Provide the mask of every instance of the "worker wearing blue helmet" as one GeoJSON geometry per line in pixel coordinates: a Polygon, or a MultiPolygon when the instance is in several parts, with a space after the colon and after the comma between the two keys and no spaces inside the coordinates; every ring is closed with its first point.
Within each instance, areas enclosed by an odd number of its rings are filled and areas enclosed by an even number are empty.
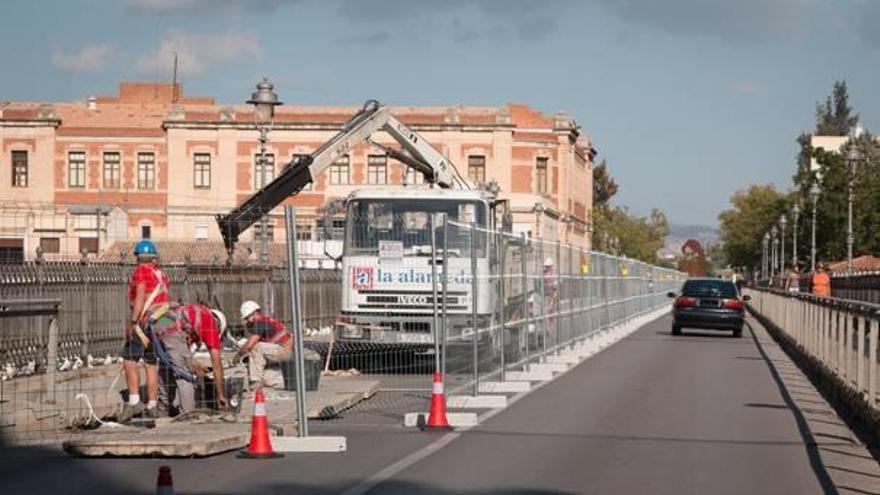
{"type": "Polygon", "coordinates": [[[123,363],[128,391],[128,401],[124,406],[119,418],[120,423],[130,421],[132,417],[145,413],[148,418],[154,418],[158,415],[157,408],[159,381],[156,355],[151,343],[150,328],[163,323],[170,301],[169,291],[170,279],[157,265],[158,251],[154,243],[148,240],[142,240],[135,245],[133,252],[138,264],[131,276],[128,292],[131,311],[129,323],[125,332],[125,342],[122,349],[123,363]],[[140,360],[144,361],[145,368],[147,399],[146,404],[142,403],[139,393],[140,385],[140,374],[138,364],[140,360]]]}

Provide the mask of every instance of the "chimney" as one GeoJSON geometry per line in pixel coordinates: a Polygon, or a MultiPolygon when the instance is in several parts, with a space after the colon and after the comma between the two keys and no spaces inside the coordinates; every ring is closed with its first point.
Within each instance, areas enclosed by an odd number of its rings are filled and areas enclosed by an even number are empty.
{"type": "Polygon", "coordinates": [[[86,101],[87,105],[86,105],[88,110],[97,110],[97,98],[94,96],[89,96],[86,101]]]}

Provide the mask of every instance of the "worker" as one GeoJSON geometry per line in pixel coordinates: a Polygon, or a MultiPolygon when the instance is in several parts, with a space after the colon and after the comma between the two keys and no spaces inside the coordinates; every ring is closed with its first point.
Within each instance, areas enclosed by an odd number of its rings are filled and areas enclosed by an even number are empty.
{"type": "Polygon", "coordinates": [[[820,262],[817,267],[816,273],[813,274],[812,279],[812,293],[817,296],[824,297],[831,297],[831,287],[830,278],[825,268],[824,264],[820,262]]]}
{"type": "Polygon", "coordinates": [[[799,269],[795,264],[792,268],[788,274],[786,280],[786,290],[793,293],[799,292],[800,288],[800,276],[799,269]]]}
{"type": "Polygon", "coordinates": [[[122,350],[123,366],[128,392],[128,400],[118,418],[120,423],[127,423],[135,416],[145,414],[149,419],[158,417],[157,404],[159,383],[156,356],[151,344],[150,331],[151,324],[162,319],[169,303],[170,278],[159,268],[157,261],[159,253],[155,245],[149,240],[142,240],[135,245],[133,253],[137,260],[137,266],[131,276],[128,291],[128,297],[130,305],[130,316],[122,350]],[[147,398],[146,406],[141,402],[140,391],[140,372],[138,365],[140,360],[144,360],[147,398]]]}
{"type": "Polygon", "coordinates": [[[280,322],[263,314],[262,309],[259,304],[249,299],[241,305],[240,316],[245,325],[245,329],[249,336],[246,342],[236,354],[236,360],[245,355],[249,355],[249,366],[250,386],[257,386],[263,385],[275,388],[283,388],[283,377],[271,377],[265,373],[266,361],[281,362],[289,361],[292,357],[294,341],[292,333],[280,322]]]}
{"type": "Polygon", "coordinates": [[[557,298],[558,286],[556,273],[554,265],[554,259],[549,256],[545,258],[543,265],[542,276],[544,287],[545,308],[543,309],[548,316],[547,320],[548,324],[552,324],[557,312],[557,298]]]}
{"type": "Polygon", "coordinates": [[[164,324],[155,324],[152,329],[155,349],[159,362],[161,387],[159,394],[159,402],[164,410],[170,415],[192,412],[196,409],[194,384],[197,380],[197,375],[206,375],[206,369],[192,359],[191,344],[203,342],[209,351],[214,378],[215,393],[218,409],[225,409],[226,404],[221,353],[221,333],[225,330],[226,324],[225,316],[220,311],[201,304],[173,304],[167,314],[168,318],[163,319],[164,324]]]}

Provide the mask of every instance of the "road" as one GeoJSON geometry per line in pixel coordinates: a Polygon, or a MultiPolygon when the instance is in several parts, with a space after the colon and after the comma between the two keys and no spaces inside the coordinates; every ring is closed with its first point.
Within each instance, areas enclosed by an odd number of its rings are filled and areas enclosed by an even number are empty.
{"type": "MultiPolygon", "coordinates": [[[[50,449],[6,449],[0,465],[0,489],[5,493],[150,493],[158,465],[171,464],[178,493],[230,494],[237,493],[459,494],[480,495],[509,493],[580,494],[820,493],[834,489],[804,423],[766,347],[773,345],[760,327],[737,340],[724,334],[696,333],[673,338],[668,317],[654,322],[516,402],[470,431],[450,434],[425,434],[387,425],[368,427],[329,423],[313,425],[313,433],[341,432],[349,438],[349,451],[343,455],[303,455],[265,461],[240,460],[231,455],[199,460],[70,459],[50,449]]],[[[843,446],[847,438],[833,440],[843,446]]]]}

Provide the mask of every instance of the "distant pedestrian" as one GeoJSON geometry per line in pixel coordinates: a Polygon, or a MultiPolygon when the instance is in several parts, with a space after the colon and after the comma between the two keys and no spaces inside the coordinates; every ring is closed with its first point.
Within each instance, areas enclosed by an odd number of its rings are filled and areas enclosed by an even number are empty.
{"type": "Polygon", "coordinates": [[[268,316],[264,315],[259,304],[254,301],[245,301],[242,305],[240,311],[241,318],[249,335],[248,339],[238,352],[236,357],[249,356],[249,373],[251,385],[256,386],[264,385],[269,387],[278,388],[283,388],[283,380],[271,378],[265,371],[267,361],[278,362],[289,361],[292,357],[294,341],[292,333],[280,322],[268,316]]]}
{"type": "Polygon", "coordinates": [[[831,297],[831,289],[830,278],[825,269],[825,265],[820,262],[817,267],[816,273],[813,274],[812,279],[812,293],[817,296],[824,297],[831,297]]]}
{"type": "Polygon", "coordinates": [[[128,401],[118,419],[122,424],[130,421],[133,417],[145,413],[148,418],[158,417],[157,405],[159,382],[156,356],[151,344],[150,325],[162,319],[169,304],[170,279],[159,267],[157,262],[158,250],[150,240],[141,240],[135,247],[133,253],[138,263],[131,277],[128,292],[131,312],[128,326],[125,331],[125,340],[122,351],[123,365],[128,392],[128,401]],[[144,360],[145,368],[147,400],[145,408],[140,397],[140,372],[138,365],[139,360],[144,360]]]}
{"type": "Polygon", "coordinates": [[[786,280],[786,290],[790,292],[799,292],[800,288],[800,274],[798,266],[794,266],[789,273],[786,280]]]}

